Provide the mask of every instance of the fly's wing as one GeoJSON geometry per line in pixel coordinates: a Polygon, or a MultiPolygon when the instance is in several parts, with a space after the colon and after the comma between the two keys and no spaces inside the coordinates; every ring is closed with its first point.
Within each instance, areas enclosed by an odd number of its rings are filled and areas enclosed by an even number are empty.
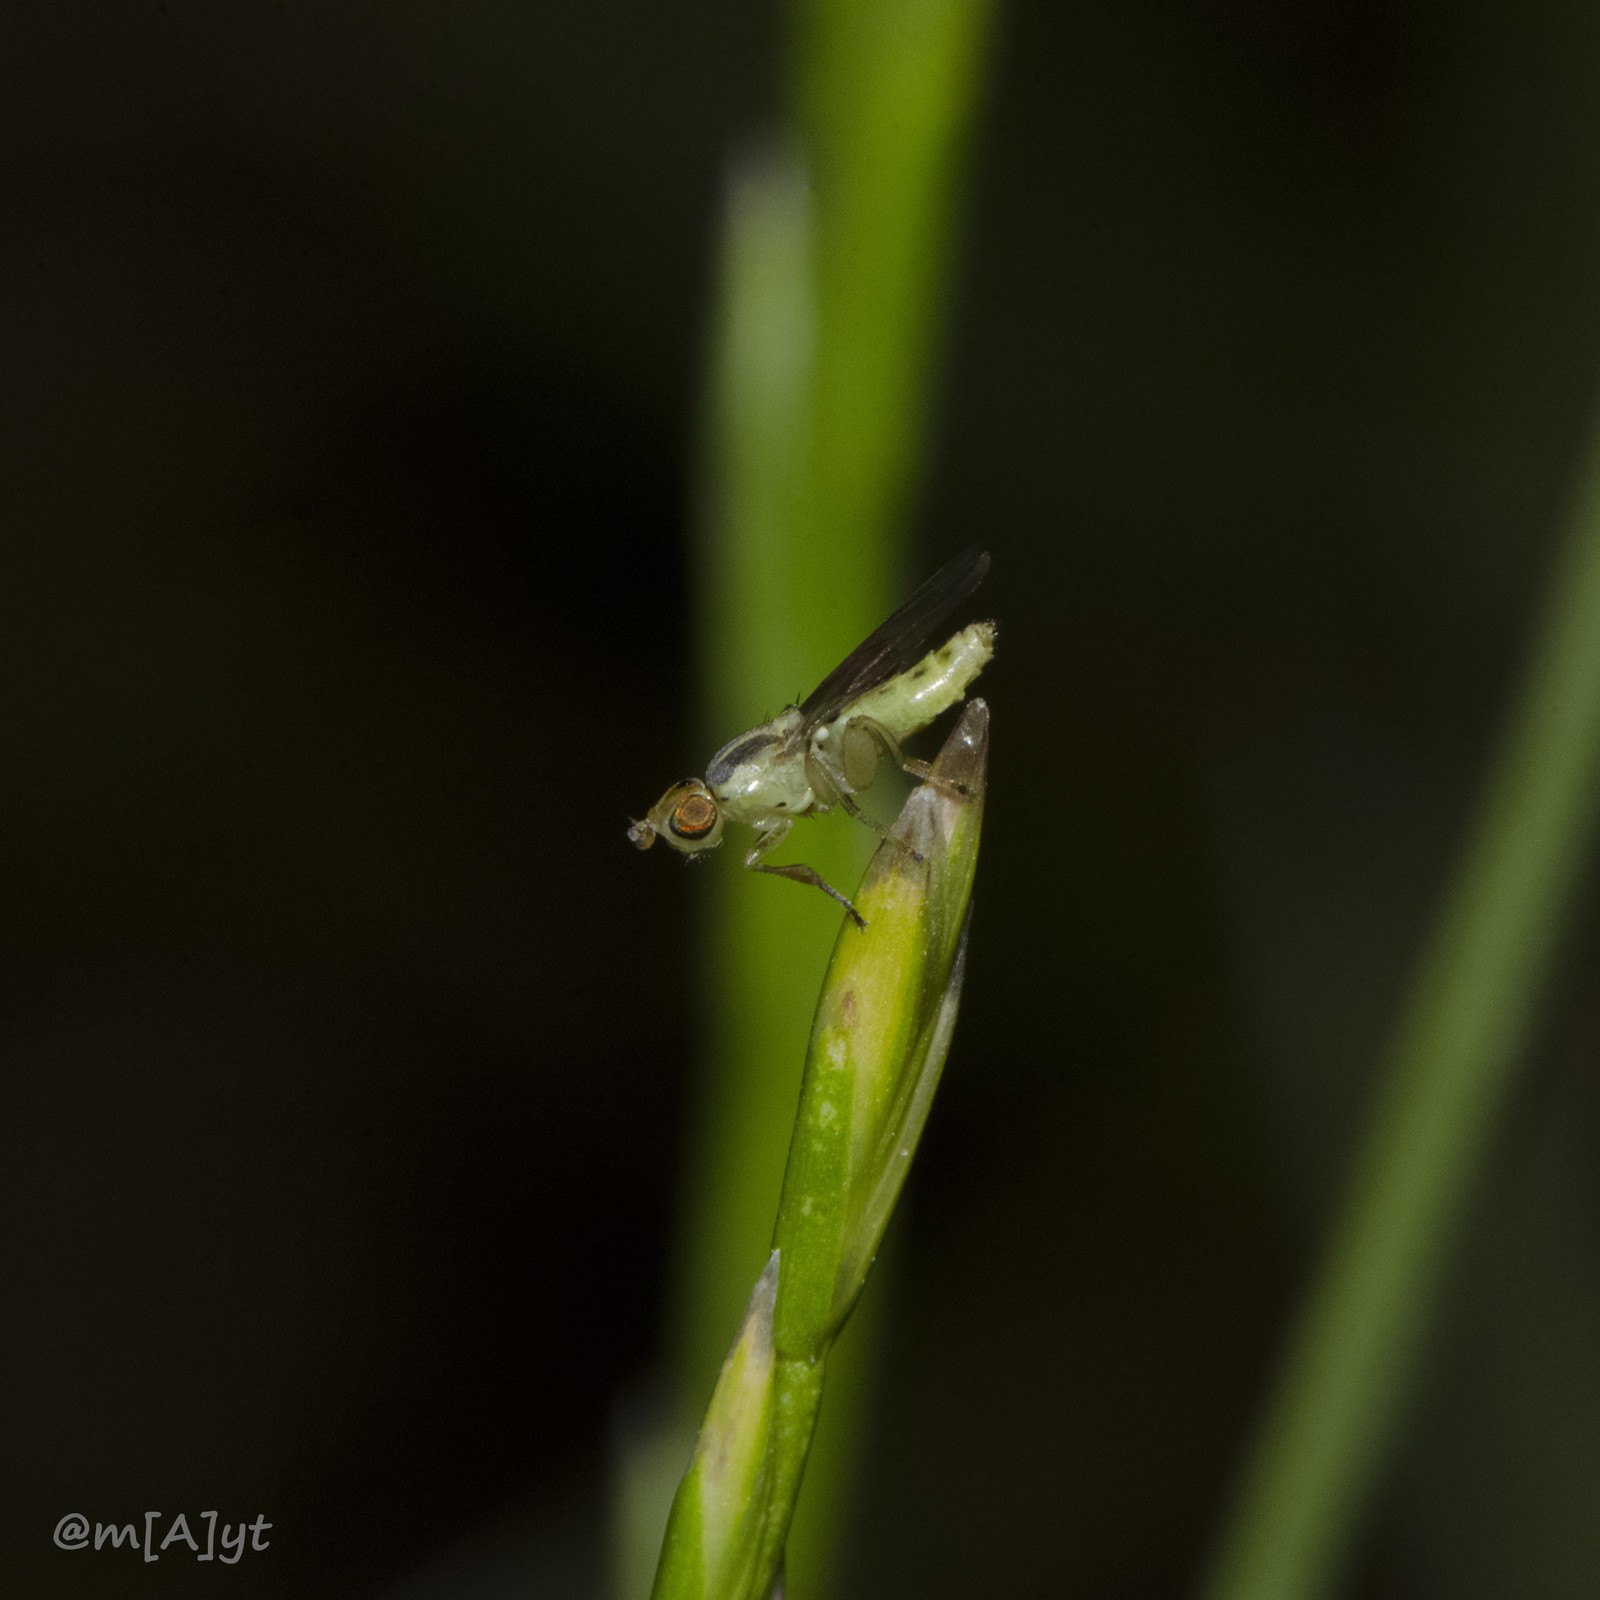
{"type": "Polygon", "coordinates": [[[990,556],[975,545],[967,548],[929,578],[881,625],[824,679],[800,707],[805,729],[831,719],[845,705],[915,664],[922,654],[929,635],[962,602],[976,590],[990,566],[990,556]]]}

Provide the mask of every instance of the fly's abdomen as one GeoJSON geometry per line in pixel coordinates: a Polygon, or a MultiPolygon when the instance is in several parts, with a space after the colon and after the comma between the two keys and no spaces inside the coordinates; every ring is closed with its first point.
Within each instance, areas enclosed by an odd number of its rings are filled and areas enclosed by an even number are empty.
{"type": "Polygon", "coordinates": [[[965,697],[966,691],[992,657],[997,629],[991,620],[969,625],[913,666],[847,706],[841,720],[861,715],[878,722],[900,739],[915,733],[965,697]]]}

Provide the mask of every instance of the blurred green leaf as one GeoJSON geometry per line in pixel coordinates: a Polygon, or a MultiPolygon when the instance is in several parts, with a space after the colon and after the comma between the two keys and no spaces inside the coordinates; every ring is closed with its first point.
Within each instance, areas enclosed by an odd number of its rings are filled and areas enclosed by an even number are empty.
{"type": "Polygon", "coordinates": [[[1475,832],[1413,989],[1332,1239],[1295,1331],[1208,1586],[1208,1600],[1313,1600],[1335,1587],[1376,1476],[1410,1405],[1438,1289],[1526,1044],[1553,956],[1590,851],[1600,787],[1600,443],[1596,441],[1579,493],[1520,706],[1491,779],[1475,832]]]}

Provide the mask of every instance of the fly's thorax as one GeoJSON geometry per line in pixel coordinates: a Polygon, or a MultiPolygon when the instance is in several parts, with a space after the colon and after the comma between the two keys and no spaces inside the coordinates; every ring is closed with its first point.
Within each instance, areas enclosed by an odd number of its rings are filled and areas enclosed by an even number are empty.
{"type": "Polygon", "coordinates": [[[740,823],[754,823],[788,815],[805,814],[814,801],[805,772],[805,744],[801,734],[801,715],[793,706],[779,717],[729,742],[713,756],[707,771],[706,783],[725,816],[740,823]]]}
{"type": "Polygon", "coordinates": [[[993,656],[997,628],[991,620],[970,624],[914,665],[845,707],[840,722],[859,715],[878,722],[898,739],[917,732],[964,698],[967,690],[993,656]]]}

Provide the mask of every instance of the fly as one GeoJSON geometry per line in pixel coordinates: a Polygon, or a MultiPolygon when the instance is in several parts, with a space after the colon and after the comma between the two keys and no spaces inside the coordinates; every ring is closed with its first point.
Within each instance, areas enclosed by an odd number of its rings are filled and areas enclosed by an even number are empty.
{"type": "Polygon", "coordinates": [[[632,823],[627,838],[642,851],[660,837],[676,850],[690,856],[719,846],[726,820],[754,827],[757,836],[743,863],[748,868],[816,886],[842,906],[860,928],[866,925],[850,901],[807,865],[770,863],[764,858],[784,841],[796,818],[840,809],[886,836],[888,830],[858,807],[856,795],[871,786],[886,759],[921,781],[931,777],[929,764],[904,757],[900,743],[958,703],[992,656],[997,629],[991,620],[969,624],[937,648],[921,655],[933,630],[979,586],[991,563],[988,554],[972,546],[931,576],[899,609],[834,669],[803,703],[730,741],[713,756],[704,777],[673,784],[643,820],[632,823]]]}

